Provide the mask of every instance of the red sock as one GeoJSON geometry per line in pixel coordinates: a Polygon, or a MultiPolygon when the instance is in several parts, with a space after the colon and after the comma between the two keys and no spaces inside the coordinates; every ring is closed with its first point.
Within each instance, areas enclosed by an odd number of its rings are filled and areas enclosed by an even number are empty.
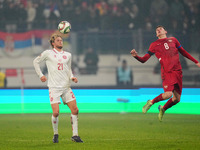
{"type": "Polygon", "coordinates": [[[156,97],[152,100],[152,104],[156,103],[165,99],[162,98],[162,94],[160,94],[160,95],[156,97]]]}
{"type": "Polygon", "coordinates": [[[163,107],[164,110],[166,110],[173,106],[174,105],[178,104],[174,102],[173,103],[172,98],[170,98],[163,107]]]}

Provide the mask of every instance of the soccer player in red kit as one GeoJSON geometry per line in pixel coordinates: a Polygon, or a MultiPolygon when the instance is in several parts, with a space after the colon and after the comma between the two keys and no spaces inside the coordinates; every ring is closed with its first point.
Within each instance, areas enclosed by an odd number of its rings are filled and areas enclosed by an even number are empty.
{"type": "Polygon", "coordinates": [[[136,50],[134,49],[130,52],[132,56],[142,63],[146,62],[151,56],[155,54],[155,55],[158,59],[161,65],[161,73],[162,83],[164,91],[164,93],[162,93],[153,99],[152,100],[148,100],[146,104],[142,109],[143,113],[146,113],[150,108],[153,104],[163,100],[169,99],[165,104],[164,106],[159,105],[158,110],[159,108],[159,113],[158,117],[161,122],[163,117],[163,116],[166,110],[175,105],[180,101],[180,99],[182,91],[182,69],[181,64],[179,58],[179,53],[180,53],[185,57],[189,59],[195,63],[198,67],[200,67],[200,63],[187,52],[181,45],[178,40],[174,37],[167,37],[167,32],[163,26],[157,26],[156,29],[156,35],[159,39],[152,43],[151,44],[147,53],[142,57],[138,56],[136,50]]]}

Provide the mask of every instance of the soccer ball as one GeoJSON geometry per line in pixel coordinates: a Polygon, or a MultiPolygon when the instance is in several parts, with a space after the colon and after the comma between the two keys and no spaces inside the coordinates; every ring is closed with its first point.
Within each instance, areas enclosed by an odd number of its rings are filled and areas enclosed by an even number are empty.
{"type": "Polygon", "coordinates": [[[60,33],[66,34],[70,32],[71,28],[71,24],[67,21],[61,21],[58,25],[58,29],[60,33]]]}

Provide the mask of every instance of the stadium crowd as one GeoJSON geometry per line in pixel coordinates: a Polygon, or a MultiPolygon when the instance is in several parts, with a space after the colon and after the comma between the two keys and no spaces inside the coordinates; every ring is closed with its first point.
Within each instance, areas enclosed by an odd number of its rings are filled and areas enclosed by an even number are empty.
{"type": "Polygon", "coordinates": [[[199,32],[200,30],[200,20],[199,16],[200,6],[200,0],[128,0],[56,0],[58,1],[50,0],[0,0],[0,30],[8,32],[22,32],[33,29],[53,29],[57,28],[58,22],[62,20],[66,20],[70,21],[73,25],[73,31],[95,31],[130,30],[141,29],[146,30],[150,30],[159,24],[164,24],[166,28],[174,31],[180,31],[184,33],[192,31],[199,32]]]}

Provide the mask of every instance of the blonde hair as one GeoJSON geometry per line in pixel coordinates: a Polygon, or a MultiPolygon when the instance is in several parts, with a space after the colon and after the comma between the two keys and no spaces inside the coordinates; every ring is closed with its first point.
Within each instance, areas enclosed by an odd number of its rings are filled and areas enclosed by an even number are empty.
{"type": "Polygon", "coordinates": [[[53,34],[52,36],[51,34],[50,40],[51,41],[49,41],[52,47],[53,49],[54,47],[52,43],[54,43],[56,38],[59,37],[63,38],[61,36],[57,34],[53,34]]]}

